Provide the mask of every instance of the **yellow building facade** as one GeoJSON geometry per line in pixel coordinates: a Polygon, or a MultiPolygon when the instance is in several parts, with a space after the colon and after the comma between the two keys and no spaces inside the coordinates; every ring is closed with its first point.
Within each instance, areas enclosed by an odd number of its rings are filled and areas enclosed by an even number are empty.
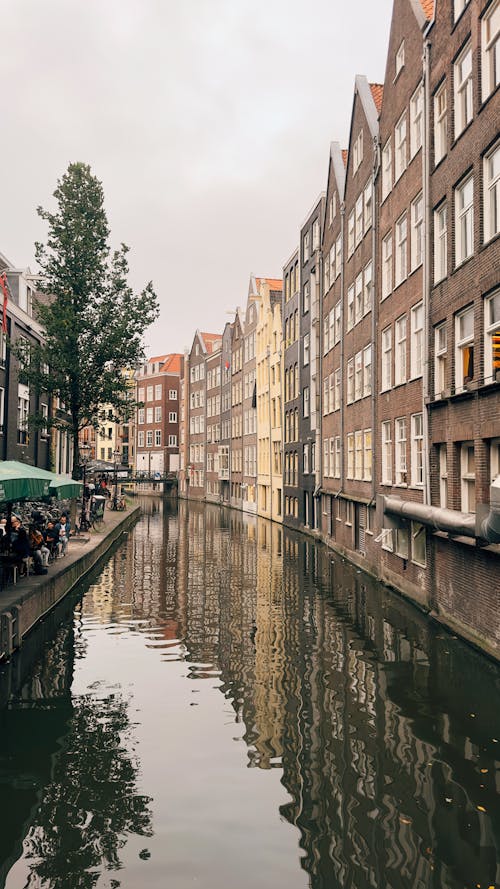
{"type": "Polygon", "coordinates": [[[274,279],[257,279],[260,302],[260,308],[256,334],[257,414],[257,511],[258,515],[282,523],[283,504],[282,487],[282,406],[283,402],[282,381],[283,352],[282,347],[282,282],[274,279]]]}

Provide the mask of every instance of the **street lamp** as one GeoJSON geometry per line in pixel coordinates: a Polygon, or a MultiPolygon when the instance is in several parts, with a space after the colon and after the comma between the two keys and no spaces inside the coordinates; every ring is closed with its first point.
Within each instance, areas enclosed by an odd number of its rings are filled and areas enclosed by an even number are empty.
{"type": "Polygon", "coordinates": [[[91,453],[92,449],[90,444],[84,441],[79,448],[79,460],[82,467],[83,475],[83,484],[82,505],[80,521],[80,530],[88,530],[90,526],[88,504],[87,469],[87,465],[91,457],[91,453]]]}
{"type": "Polygon", "coordinates": [[[113,453],[114,463],[114,491],[112,505],[113,510],[117,510],[118,506],[117,480],[118,459],[120,458],[120,452],[117,448],[113,453]]]}

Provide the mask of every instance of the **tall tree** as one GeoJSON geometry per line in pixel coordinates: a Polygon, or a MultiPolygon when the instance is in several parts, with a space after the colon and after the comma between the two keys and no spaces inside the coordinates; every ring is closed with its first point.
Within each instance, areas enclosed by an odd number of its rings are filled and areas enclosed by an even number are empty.
{"type": "MultiPolygon", "coordinates": [[[[84,163],[72,163],[58,183],[54,195],[58,207],[54,213],[39,207],[37,212],[48,225],[48,242],[35,244],[36,258],[41,270],[40,297],[36,304],[36,315],[45,331],[45,343],[32,349],[29,356],[22,356],[26,380],[36,392],[46,391],[60,399],[69,415],[75,455],[74,478],[80,475],[78,440],[80,430],[88,424],[100,428],[102,405],[111,406],[114,420],[126,420],[133,408],[124,369],[135,367],[144,361],[143,335],[146,329],[158,316],[158,301],[151,282],[137,295],[128,284],[128,247],[122,243],[119,249],[111,252],[102,184],[84,163]]],[[[67,419],[57,414],[48,421],[50,426],[67,429],[67,419]]],[[[45,418],[34,416],[35,425],[48,425],[45,418]]]]}

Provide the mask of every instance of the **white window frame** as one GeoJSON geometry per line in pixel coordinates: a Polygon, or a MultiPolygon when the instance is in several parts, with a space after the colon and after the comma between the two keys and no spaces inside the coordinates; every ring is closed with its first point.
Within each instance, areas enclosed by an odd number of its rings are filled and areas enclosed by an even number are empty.
{"type": "Polygon", "coordinates": [[[384,146],[382,152],[382,201],[384,201],[392,189],[393,181],[392,156],[392,141],[390,136],[384,146]]]}
{"type": "Polygon", "coordinates": [[[372,437],[372,429],[365,429],[363,432],[363,481],[372,481],[373,460],[372,437]]]}
{"type": "Polygon", "coordinates": [[[408,326],[406,313],[395,320],[395,360],[394,385],[397,386],[406,383],[407,377],[407,330],[408,326]]]}
{"type": "Polygon", "coordinates": [[[475,490],[476,486],[475,465],[475,454],[474,443],[470,441],[461,443],[460,452],[461,493],[461,511],[466,513],[473,514],[476,510],[476,501],[475,490]]]}
{"type": "Polygon", "coordinates": [[[350,358],[347,362],[347,391],[346,396],[347,404],[352,404],[354,401],[354,358],[350,358]]]}
{"type": "Polygon", "coordinates": [[[436,398],[441,398],[446,389],[447,383],[447,365],[448,361],[447,354],[447,331],[446,322],[442,322],[434,327],[434,393],[436,398]]]}
{"type": "Polygon", "coordinates": [[[420,523],[411,521],[410,525],[411,537],[411,559],[413,563],[422,567],[426,567],[426,526],[420,523]],[[423,545],[423,554],[421,549],[423,545]]]}
{"type": "Polygon", "coordinates": [[[497,290],[484,299],[484,381],[486,384],[496,381],[499,371],[493,368],[493,356],[492,339],[493,335],[500,335],[500,290],[497,290]]]}
{"type": "Polygon", "coordinates": [[[397,50],[395,57],[395,78],[396,80],[405,64],[405,43],[404,39],[403,39],[397,50]]]}
{"type": "Polygon", "coordinates": [[[392,327],[388,325],[381,333],[381,391],[387,391],[392,388],[392,327]]]}
{"type": "Polygon", "coordinates": [[[424,336],[424,314],[423,301],[411,308],[410,317],[410,329],[411,333],[410,348],[410,376],[412,380],[422,376],[423,368],[424,336]]]}
{"type": "Polygon", "coordinates": [[[382,239],[382,287],[381,298],[382,300],[386,298],[391,294],[393,286],[393,239],[392,230],[382,239]]]}
{"type": "Polygon", "coordinates": [[[455,316],[455,391],[459,392],[463,391],[465,384],[474,378],[475,369],[474,364],[474,306],[469,306],[455,316]],[[472,368],[473,372],[471,377],[467,378],[465,372],[465,358],[464,351],[472,348],[472,368]],[[472,330],[468,332],[461,330],[462,322],[464,318],[472,319],[472,330]]]}
{"type": "Polygon", "coordinates": [[[407,278],[408,266],[408,227],[407,212],[405,211],[395,223],[395,277],[394,286],[397,287],[407,278]]]}
{"type": "Polygon", "coordinates": [[[455,141],[473,119],[473,78],[472,55],[472,44],[470,39],[460,53],[454,64],[454,135],[455,141]]]}
{"type": "Polygon", "coordinates": [[[392,485],[392,424],[390,420],[382,421],[381,428],[381,464],[382,477],[381,482],[385,485],[392,485]]]}
{"type": "Polygon", "coordinates": [[[363,315],[367,315],[372,310],[373,302],[373,265],[371,259],[365,267],[363,271],[363,315]]]}
{"type": "Polygon", "coordinates": [[[178,394],[176,389],[170,389],[169,392],[169,400],[178,400],[178,394]]]}
{"type": "Polygon", "coordinates": [[[453,0],[454,24],[462,14],[469,2],[469,0],[453,0]]]}
{"type": "Polygon", "coordinates": [[[395,128],[395,153],[394,176],[394,182],[397,182],[401,177],[406,169],[407,163],[407,112],[405,110],[397,122],[395,128]]]}
{"type": "Polygon", "coordinates": [[[455,189],[455,267],[459,266],[469,258],[474,253],[474,188],[473,175],[469,174],[455,189]],[[470,186],[470,195],[467,194],[468,190],[470,186]]]}
{"type": "Polygon", "coordinates": [[[481,25],[481,51],[482,73],[482,100],[485,101],[488,97],[496,88],[500,82],[500,0],[496,0],[487,10],[483,18],[481,25]],[[491,25],[493,21],[493,29],[491,25]]]}
{"type": "Polygon", "coordinates": [[[415,271],[423,262],[424,237],[423,193],[421,192],[413,201],[411,205],[411,239],[410,252],[411,272],[415,271]]]}
{"type": "Polygon", "coordinates": [[[400,417],[395,419],[395,482],[396,486],[407,487],[407,455],[406,451],[407,441],[407,431],[406,433],[407,424],[406,417],[400,417]]]}
{"type": "Polygon", "coordinates": [[[434,284],[435,284],[447,277],[447,204],[443,202],[434,212],[434,284]]]}
{"type": "Polygon", "coordinates": [[[448,482],[447,459],[447,443],[440,443],[438,452],[439,472],[439,488],[440,508],[447,508],[448,504],[448,482]]]}
{"type": "Polygon", "coordinates": [[[423,462],[423,414],[420,412],[411,416],[411,483],[413,487],[423,488],[423,475],[424,471],[423,462]]]}
{"type": "Polygon", "coordinates": [[[422,146],[423,134],[423,86],[421,82],[410,99],[410,159],[415,156],[422,146]]]}
{"type": "Polygon", "coordinates": [[[446,82],[443,82],[434,95],[434,164],[436,167],[447,153],[448,127],[447,90],[446,82]]]}
{"type": "MultiPolygon", "coordinates": [[[[484,242],[487,242],[500,233],[500,142],[497,142],[484,158],[483,165],[483,195],[484,209],[483,213],[484,235],[484,242]]],[[[499,59],[500,57],[500,40],[499,42],[499,59]]]]}
{"type": "Polygon", "coordinates": [[[361,129],[354,143],[353,148],[353,176],[355,175],[363,159],[363,129],[361,129]]]}

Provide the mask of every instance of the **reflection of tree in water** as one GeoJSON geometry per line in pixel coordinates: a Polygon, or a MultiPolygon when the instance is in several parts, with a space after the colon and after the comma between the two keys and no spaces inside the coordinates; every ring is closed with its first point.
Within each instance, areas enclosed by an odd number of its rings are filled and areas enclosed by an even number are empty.
{"type": "MultiPolygon", "coordinates": [[[[52,889],[88,889],[95,886],[103,869],[114,871],[121,868],[119,853],[126,843],[129,834],[151,836],[150,798],[137,793],[137,761],[131,750],[133,742],[126,701],[115,695],[103,700],[85,696],[75,701],[74,715],[62,748],[56,756],[52,780],[44,795],[25,843],[26,854],[31,870],[28,885],[46,886],[52,889]]],[[[119,886],[119,880],[113,880],[110,885],[119,886]]]]}

